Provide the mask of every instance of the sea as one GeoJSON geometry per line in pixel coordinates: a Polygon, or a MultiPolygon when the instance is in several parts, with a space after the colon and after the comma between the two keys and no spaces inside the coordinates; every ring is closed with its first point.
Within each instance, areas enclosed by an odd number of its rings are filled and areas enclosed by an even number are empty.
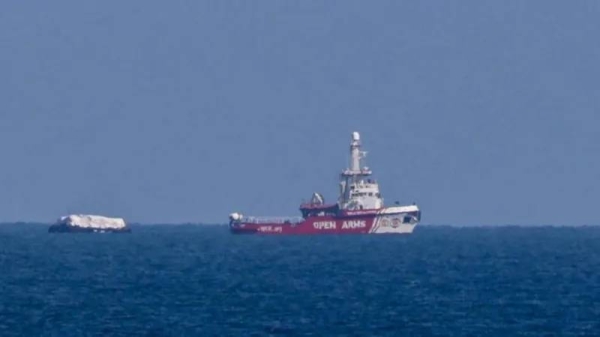
{"type": "Polygon", "coordinates": [[[255,236],[251,235],[231,235],[223,225],[135,225],[130,234],[50,234],[46,224],[0,224],[0,336],[396,336],[600,336],[600,227],[500,226],[474,227],[419,225],[411,235],[255,236]]]}

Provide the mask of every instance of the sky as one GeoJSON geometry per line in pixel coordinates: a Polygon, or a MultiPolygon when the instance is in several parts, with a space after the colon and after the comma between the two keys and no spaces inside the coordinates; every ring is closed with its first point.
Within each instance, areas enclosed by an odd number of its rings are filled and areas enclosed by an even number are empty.
{"type": "Polygon", "coordinates": [[[600,224],[600,18],[600,1],[191,1],[42,0],[2,2],[0,13],[0,222],[27,221],[52,222],[63,214],[88,213],[122,217],[133,223],[225,223],[231,211],[251,215],[299,216],[298,203],[319,191],[329,202],[337,199],[339,172],[348,166],[351,132],[361,132],[367,163],[380,185],[385,204],[416,202],[422,210],[422,224],[497,225],[595,225],[600,224]]]}

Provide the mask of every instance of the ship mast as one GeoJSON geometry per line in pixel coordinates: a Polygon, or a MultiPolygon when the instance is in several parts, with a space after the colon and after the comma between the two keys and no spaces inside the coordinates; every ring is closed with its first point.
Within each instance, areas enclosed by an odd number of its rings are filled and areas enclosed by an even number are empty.
{"type": "MultiPolygon", "coordinates": [[[[360,134],[357,132],[353,132],[352,136],[352,140],[350,145],[351,161],[351,168],[350,170],[352,175],[356,176],[361,175],[365,175],[365,172],[362,172],[360,166],[362,158],[366,157],[366,151],[361,151],[360,134]]],[[[368,169],[365,167],[365,171],[368,169]]]]}
{"type": "Polygon", "coordinates": [[[357,183],[361,177],[371,176],[372,172],[368,167],[361,167],[361,160],[366,157],[366,151],[361,151],[361,147],[360,134],[357,132],[352,132],[352,139],[350,145],[350,153],[351,157],[350,162],[350,167],[343,171],[340,176],[340,194],[338,200],[339,204],[343,207],[348,201],[350,196],[350,186],[357,183]]]}

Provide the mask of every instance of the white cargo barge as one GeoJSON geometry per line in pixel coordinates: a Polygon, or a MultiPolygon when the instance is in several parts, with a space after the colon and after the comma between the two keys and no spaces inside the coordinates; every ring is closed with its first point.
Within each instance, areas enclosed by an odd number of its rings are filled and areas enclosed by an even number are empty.
{"type": "Polygon", "coordinates": [[[129,233],[131,230],[122,218],[114,218],[96,215],[76,214],[61,216],[53,225],[51,225],[48,231],[52,233],[64,233],[68,232],[85,233],[129,233]]]}

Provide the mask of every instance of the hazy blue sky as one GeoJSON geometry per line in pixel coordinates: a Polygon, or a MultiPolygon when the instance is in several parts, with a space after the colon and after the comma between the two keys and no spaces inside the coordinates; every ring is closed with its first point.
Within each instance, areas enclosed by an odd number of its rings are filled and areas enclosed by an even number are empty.
{"type": "Polygon", "coordinates": [[[62,214],[80,212],[122,216],[134,222],[225,222],[232,211],[258,215],[298,215],[298,203],[318,190],[330,201],[336,199],[338,173],[347,166],[350,132],[359,131],[387,203],[415,201],[423,208],[423,224],[600,224],[600,1],[91,1],[3,1],[0,16],[0,221],[52,221],[62,214]]]}

